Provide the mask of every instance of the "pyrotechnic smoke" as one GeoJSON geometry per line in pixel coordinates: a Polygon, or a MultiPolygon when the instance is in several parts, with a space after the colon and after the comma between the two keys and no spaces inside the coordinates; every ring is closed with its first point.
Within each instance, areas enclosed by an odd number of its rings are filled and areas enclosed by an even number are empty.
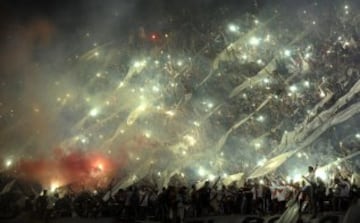
{"type": "Polygon", "coordinates": [[[40,182],[47,187],[74,183],[95,186],[105,186],[113,177],[122,182],[118,185],[128,185],[149,176],[159,185],[169,181],[170,177],[175,176],[190,180],[202,180],[244,172],[246,177],[253,175],[260,176],[271,171],[299,172],[304,163],[326,162],[352,154],[359,145],[359,65],[358,56],[360,30],[357,4],[334,3],[337,7],[329,9],[323,0],[315,4],[303,2],[294,8],[288,7],[288,0],[275,5],[242,4],[243,14],[236,10],[237,1],[226,1],[220,8],[217,1],[157,1],[153,4],[149,1],[113,2],[83,1],[82,4],[56,9],[53,16],[35,16],[22,20],[10,14],[3,21],[4,33],[1,37],[0,71],[3,75],[0,84],[0,137],[1,155],[4,159],[4,170],[12,174],[40,182]],[[281,169],[282,164],[288,168],[281,169]]]}

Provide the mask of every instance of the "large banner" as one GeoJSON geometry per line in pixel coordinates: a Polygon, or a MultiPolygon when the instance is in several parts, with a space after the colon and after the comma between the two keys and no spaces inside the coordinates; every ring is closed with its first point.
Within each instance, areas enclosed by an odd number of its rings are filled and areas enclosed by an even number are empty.
{"type": "Polygon", "coordinates": [[[244,183],[244,178],[243,180],[244,173],[241,172],[236,174],[230,175],[226,177],[222,180],[223,185],[228,186],[232,184],[232,182],[233,184],[234,182],[237,187],[242,187],[244,183]]]}
{"type": "Polygon", "coordinates": [[[280,166],[289,158],[295,153],[298,151],[289,151],[272,158],[273,159],[268,160],[265,164],[260,167],[259,167],[248,177],[251,178],[256,178],[261,177],[270,173],[274,171],[280,166]]]}

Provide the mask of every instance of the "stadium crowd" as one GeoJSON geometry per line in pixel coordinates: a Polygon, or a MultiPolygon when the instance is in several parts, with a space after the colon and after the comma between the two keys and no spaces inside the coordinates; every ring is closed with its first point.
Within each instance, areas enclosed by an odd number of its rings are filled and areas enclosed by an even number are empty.
{"type": "Polygon", "coordinates": [[[219,178],[213,182],[206,181],[199,189],[197,184],[190,187],[182,186],[170,186],[159,191],[154,187],[143,185],[133,185],[125,189],[121,189],[108,199],[104,199],[105,195],[109,190],[82,191],[77,193],[69,191],[65,193],[43,190],[39,196],[32,196],[26,197],[24,207],[20,209],[16,205],[7,205],[14,202],[14,197],[9,193],[1,194],[1,212],[15,212],[9,208],[17,208],[17,214],[24,212],[31,213],[34,217],[46,220],[62,217],[72,217],[76,216],[88,218],[109,217],[116,217],[124,219],[128,222],[143,219],[151,219],[163,222],[184,222],[184,218],[192,218],[213,215],[222,215],[239,214],[244,215],[253,214],[262,216],[282,214],[290,203],[298,202],[301,208],[299,214],[308,213],[315,217],[320,213],[327,211],[346,211],[350,204],[359,198],[359,190],[355,184],[351,184],[349,178],[335,177],[331,183],[326,183],[319,178],[315,178],[311,175],[314,170],[309,167],[309,175],[300,183],[289,182],[280,178],[271,180],[267,178],[247,180],[243,186],[239,188],[235,183],[227,186],[219,184],[219,178]]]}

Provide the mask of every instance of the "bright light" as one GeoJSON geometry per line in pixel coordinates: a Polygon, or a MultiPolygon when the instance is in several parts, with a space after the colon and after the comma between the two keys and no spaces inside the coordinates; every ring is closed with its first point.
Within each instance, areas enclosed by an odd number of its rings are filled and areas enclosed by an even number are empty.
{"type": "Polygon", "coordinates": [[[166,110],[165,114],[171,117],[173,117],[175,114],[175,112],[171,110],[167,111],[166,110]]]}
{"type": "Polygon", "coordinates": [[[193,124],[198,127],[200,126],[200,123],[196,121],[194,121],[193,124]]]}
{"type": "Polygon", "coordinates": [[[124,82],[121,81],[119,84],[118,88],[120,88],[124,86],[124,82]]]}
{"type": "Polygon", "coordinates": [[[103,165],[102,164],[98,164],[97,166],[98,170],[103,171],[103,165]]]}
{"type": "Polygon", "coordinates": [[[159,92],[160,90],[161,89],[157,86],[153,86],[152,89],[154,92],[159,92]]]}
{"type": "Polygon", "coordinates": [[[141,104],[135,109],[141,111],[145,111],[147,107],[147,104],[143,103],[141,104]]]}
{"type": "Polygon", "coordinates": [[[52,192],[52,193],[56,191],[56,190],[59,186],[59,183],[55,181],[51,183],[50,188],[50,192],[52,192]]]}
{"type": "Polygon", "coordinates": [[[256,120],[260,122],[263,122],[265,120],[264,116],[260,115],[256,120]]]}
{"type": "Polygon", "coordinates": [[[308,81],[304,81],[304,86],[306,87],[310,87],[310,82],[308,81]]]}
{"type": "Polygon", "coordinates": [[[134,175],[133,174],[132,181],[134,181],[138,178],[136,177],[138,176],[134,175]]]}
{"type": "Polygon", "coordinates": [[[201,166],[198,170],[198,175],[202,177],[205,176],[206,172],[201,166]]]}
{"type": "Polygon", "coordinates": [[[239,27],[237,25],[233,24],[229,24],[228,26],[228,30],[231,32],[238,32],[239,31],[239,27]]]}
{"type": "Polygon", "coordinates": [[[261,147],[261,143],[255,143],[255,148],[258,149],[261,147]]]}
{"type": "Polygon", "coordinates": [[[349,7],[350,6],[346,5],[344,7],[345,10],[349,9],[349,7]]]}
{"type": "Polygon", "coordinates": [[[257,46],[260,44],[260,39],[256,37],[251,37],[249,41],[250,45],[257,46]]]}
{"type": "Polygon", "coordinates": [[[11,166],[13,163],[11,159],[8,159],[5,161],[5,165],[7,168],[11,166]]]}
{"type": "Polygon", "coordinates": [[[90,110],[89,115],[92,117],[96,117],[99,113],[99,112],[98,108],[94,108],[90,110]]]}
{"type": "Polygon", "coordinates": [[[260,166],[264,166],[267,160],[265,157],[264,159],[263,159],[259,161],[258,161],[257,165],[260,166]]]}
{"type": "Polygon", "coordinates": [[[88,141],[86,137],[84,137],[81,139],[81,143],[85,144],[86,142],[87,144],[87,140],[88,141]]]}
{"type": "Polygon", "coordinates": [[[302,178],[301,174],[295,174],[294,179],[293,177],[294,182],[300,182],[302,178]]]}
{"type": "Polygon", "coordinates": [[[289,184],[291,182],[291,178],[292,177],[288,176],[287,175],[286,180],[289,184]]]}
{"type": "Polygon", "coordinates": [[[142,61],[135,61],[133,65],[135,68],[140,68],[146,66],[146,61],[144,60],[142,61]]]}
{"type": "Polygon", "coordinates": [[[269,78],[265,78],[264,77],[263,82],[267,84],[268,83],[270,82],[269,78]]]}
{"type": "Polygon", "coordinates": [[[289,90],[292,92],[296,92],[298,90],[297,86],[293,85],[289,87],[289,90]]]}
{"type": "Polygon", "coordinates": [[[193,136],[189,135],[185,135],[184,138],[184,139],[190,146],[194,146],[196,144],[196,140],[193,136]]]}
{"type": "Polygon", "coordinates": [[[208,177],[209,180],[211,181],[215,180],[216,177],[214,176],[216,175],[210,174],[208,177]]]}
{"type": "Polygon", "coordinates": [[[360,133],[358,133],[354,136],[359,139],[360,139],[360,133]]]}
{"type": "Polygon", "coordinates": [[[319,179],[326,180],[327,179],[327,175],[325,171],[325,170],[320,169],[316,171],[315,176],[321,178],[319,179]]]}
{"type": "Polygon", "coordinates": [[[180,59],[177,63],[177,64],[179,67],[183,65],[183,63],[180,59]]]}
{"type": "Polygon", "coordinates": [[[324,91],[321,90],[320,93],[320,97],[322,98],[326,96],[326,93],[325,95],[324,91]]]}
{"type": "Polygon", "coordinates": [[[285,50],[284,51],[284,55],[287,57],[291,56],[291,51],[287,49],[285,50]]]}
{"type": "Polygon", "coordinates": [[[134,63],[134,67],[140,67],[141,65],[141,63],[137,61],[134,63]]]}
{"type": "Polygon", "coordinates": [[[262,179],[258,182],[262,185],[264,184],[264,180],[262,179]]]}
{"type": "Polygon", "coordinates": [[[145,135],[146,138],[150,138],[151,137],[151,133],[150,132],[146,132],[145,135]]]}

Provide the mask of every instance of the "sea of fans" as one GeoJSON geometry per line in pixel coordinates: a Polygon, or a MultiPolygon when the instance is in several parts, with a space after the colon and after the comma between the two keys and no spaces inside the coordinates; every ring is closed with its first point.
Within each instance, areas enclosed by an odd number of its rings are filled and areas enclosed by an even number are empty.
{"type": "MultiPolygon", "coordinates": [[[[320,178],[305,179],[299,182],[292,182],[280,177],[276,178],[272,177],[247,180],[241,188],[237,184],[224,185],[218,180],[200,185],[176,185],[163,188],[153,185],[135,184],[127,188],[120,189],[116,194],[108,199],[103,199],[110,189],[83,190],[79,192],[54,190],[43,190],[40,194],[34,193],[19,193],[10,190],[0,194],[0,218],[5,217],[10,218],[26,212],[40,219],[48,219],[79,216],[85,218],[116,217],[130,221],[141,219],[152,219],[164,222],[182,222],[186,219],[212,215],[251,214],[262,216],[282,214],[295,201],[299,204],[301,213],[308,213],[314,216],[327,211],[345,211],[353,201],[359,200],[359,190],[356,184],[352,184],[349,177],[338,176],[326,183],[320,178]]],[[[317,27],[314,32],[320,36],[319,40],[311,35],[298,46],[303,49],[308,44],[314,52],[307,60],[310,67],[319,67],[305,76],[300,76],[292,82],[308,79],[315,86],[326,93],[330,92],[334,94],[331,103],[325,104],[323,110],[331,105],[354,85],[360,76],[360,72],[357,65],[360,61],[357,20],[340,22],[340,18],[333,16],[329,21],[336,32],[329,33],[317,27]]],[[[227,17],[228,13],[214,13],[205,18],[201,15],[198,19],[207,23],[214,23],[210,27],[203,25],[195,26],[193,22],[185,23],[179,19],[170,25],[178,28],[170,34],[173,41],[167,40],[165,46],[159,46],[159,52],[166,48],[193,49],[195,55],[200,54],[204,45],[207,57],[213,58],[230,43],[241,37],[232,33],[224,34],[223,28],[215,32],[213,27],[221,27],[217,23],[227,17]],[[176,22],[183,24],[178,26],[176,22]]],[[[276,129],[281,120],[302,120],[310,105],[315,105],[318,101],[318,91],[306,91],[299,97],[289,96],[283,81],[274,81],[271,86],[274,90],[271,94],[284,100],[270,103],[266,110],[271,118],[266,124],[276,129]]],[[[238,117],[232,114],[250,114],[253,104],[260,104],[271,88],[261,87],[246,91],[246,97],[253,100],[237,100],[232,103],[220,115],[211,117],[215,123],[228,123],[225,127],[230,128],[238,117]]],[[[243,80],[239,80],[238,73],[257,73],[263,66],[253,62],[239,64],[231,70],[231,66],[224,66],[233,63],[231,60],[222,62],[221,66],[229,67],[225,72],[232,82],[241,84],[243,80]]],[[[279,61],[278,68],[269,76],[275,80],[292,77],[292,73],[279,61]]],[[[214,78],[207,81],[210,91],[228,93],[227,84],[220,84],[218,79],[214,78]]],[[[196,79],[196,75],[185,74],[179,76],[187,92],[193,91],[191,83],[202,82],[196,79]]],[[[283,25],[275,25],[273,31],[274,39],[283,42],[294,37],[282,31],[283,25]]],[[[140,37],[137,42],[135,37],[129,39],[128,45],[146,51],[154,45],[147,47],[140,37]]],[[[252,124],[250,130],[258,135],[263,135],[266,129],[252,124]]],[[[349,153],[357,146],[341,146],[339,148],[349,153]]],[[[274,131],[273,138],[280,141],[282,135],[278,131],[274,131]]],[[[245,20],[257,27],[253,21],[259,21],[247,15],[245,20]]],[[[273,55],[263,56],[265,62],[272,61],[273,55]]],[[[4,191],[3,186],[0,178],[0,189],[4,191]]],[[[313,27],[311,20],[308,27],[313,27]]],[[[296,55],[294,61],[300,60],[296,55]]],[[[280,45],[274,44],[274,49],[280,45]]],[[[278,52],[276,49],[268,52],[278,52]]],[[[247,27],[245,23],[240,27],[247,27]]]]}
{"type": "Polygon", "coordinates": [[[234,184],[226,186],[219,184],[219,180],[212,182],[207,181],[199,189],[195,184],[190,187],[182,186],[169,186],[158,191],[155,187],[143,185],[133,185],[125,189],[121,189],[113,196],[105,201],[104,196],[109,190],[102,190],[75,192],[58,193],[58,191],[51,191],[43,190],[39,196],[30,196],[25,198],[24,207],[15,206],[16,200],[12,192],[5,193],[0,196],[1,212],[14,213],[13,218],[23,212],[30,213],[33,217],[47,220],[55,218],[80,216],[85,218],[116,217],[130,221],[145,219],[151,219],[163,222],[184,222],[184,219],[215,215],[229,215],[233,214],[266,216],[282,214],[291,202],[296,200],[300,205],[300,213],[311,213],[315,216],[326,211],[346,211],[351,203],[356,201],[359,197],[359,190],[355,184],[351,184],[349,178],[335,177],[331,183],[326,183],[317,177],[314,182],[307,182],[306,177],[301,183],[287,182],[283,179],[272,179],[264,178],[247,180],[243,187],[238,187],[234,184]]]}

